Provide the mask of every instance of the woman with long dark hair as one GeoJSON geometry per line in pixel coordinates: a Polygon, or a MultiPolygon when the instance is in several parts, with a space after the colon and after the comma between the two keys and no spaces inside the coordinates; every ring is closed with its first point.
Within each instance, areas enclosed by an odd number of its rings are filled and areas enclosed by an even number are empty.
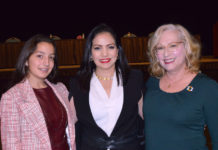
{"type": "Polygon", "coordinates": [[[72,107],[75,111],[78,125],[77,148],[80,150],[103,150],[107,149],[120,150],[139,150],[143,147],[140,143],[140,139],[138,138],[140,122],[140,114],[142,114],[142,109],[143,77],[142,73],[139,71],[130,69],[123,50],[115,33],[109,25],[101,24],[92,29],[92,30],[87,37],[83,60],[80,68],[76,76],[70,81],[70,94],[69,96],[72,107]]]}

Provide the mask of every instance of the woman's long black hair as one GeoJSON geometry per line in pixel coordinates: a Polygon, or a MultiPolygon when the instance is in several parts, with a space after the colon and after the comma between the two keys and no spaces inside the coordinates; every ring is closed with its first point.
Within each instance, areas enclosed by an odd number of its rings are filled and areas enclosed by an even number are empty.
{"type": "Polygon", "coordinates": [[[77,77],[79,78],[79,82],[82,89],[87,90],[89,91],[90,83],[91,78],[94,71],[95,71],[96,67],[95,63],[92,61],[90,61],[92,48],[93,40],[99,33],[106,32],[110,33],[114,39],[116,45],[118,49],[118,57],[116,63],[115,61],[115,66],[116,74],[118,85],[121,84],[124,86],[126,85],[128,79],[129,69],[128,62],[120,43],[120,40],[118,39],[116,34],[112,28],[107,25],[103,23],[102,23],[93,28],[89,34],[86,40],[86,41],[82,63],[81,63],[79,71],[77,73],[77,77]],[[122,83],[120,83],[120,76],[121,78],[122,83]]]}

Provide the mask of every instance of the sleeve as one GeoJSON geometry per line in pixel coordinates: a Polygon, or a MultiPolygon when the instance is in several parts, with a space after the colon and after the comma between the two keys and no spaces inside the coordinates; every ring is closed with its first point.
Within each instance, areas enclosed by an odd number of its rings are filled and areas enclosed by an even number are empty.
{"type": "Polygon", "coordinates": [[[76,123],[78,119],[77,119],[75,106],[74,103],[74,94],[76,89],[75,88],[75,83],[76,83],[74,78],[71,78],[70,81],[70,90],[68,98],[69,99],[71,108],[73,112],[73,117],[75,122],[73,123],[76,123]]]}
{"type": "Polygon", "coordinates": [[[13,96],[11,92],[10,94],[7,93],[2,96],[0,105],[1,117],[1,133],[2,149],[5,150],[21,150],[22,147],[21,146],[20,132],[19,111],[16,104],[14,100],[14,94],[13,96]]]}
{"type": "Polygon", "coordinates": [[[67,142],[69,146],[70,150],[72,150],[72,147],[69,145],[71,145],[70,142],[70,138],[68,126],[67,126],[65,130],[67,137],[67,142]]]}
{"type": "Polygon", "coordinates": [[[145,77],[144,79],[145,76],[141,70],[139,76],[141,88],[143,95],[144,96],[146,90],[145,83],[145,77]]]}
{"type": "Polygon", "coordinates": [[[75,90],[76,85],[75,87],[76,81],[75,83],[75,78],[71,78],[70,81],[69,85],[70,89],[69,90],[69,94],[68,99],[71,100],[71,99],[74,95],[76,88],[75,90]]]}
{"type": "MultiPolygon", "coordinates": [[[[69,132],[69,128],[73,126],[71,126],[70,127],[68,123],[68,127],[67,125],[66,130],[65,130],[67,137],[67,141],[70,147],[69,146],[70,150],[75,150],[75,144],[71,145],[71,139],[70,141],[71,137],[69,132]]],[[[61,91],[66,98],[68,98],[69,94],[68,90],[64,84],[60,82],[59,81],[58,86],[61,87],[61,91]]],[[[71,118],[72,116],[74,123],[73,121],[73,125],[75,124],[76,120],[77,120],[75,111],[73,108],[72,111],[71,118]]],[[[69,101],[68,100],[68,102],[69,104],[72,109],[71,103],[70,105],[69,101]]],[[[76,126],[72,127],[74,128],[76,126]]]]}
{"type": "Polygon", "coordinates": [[[148,88],[151,89],[155,89],[159,88],[159,80],[155,77],[151,77],[153,76],[149,77],[145,83],[145,88],[148,89],[148,88]]]}
{"type": "MultiPolygon", "coordinates": [[[[132,83],[133,81],[132,86],[138,90],[136,91],[140,91],[141,92],[140,97],[140,98],[144,96],[145,90],[145,82],[143,74],[141,70],[133,69],[132,69],[130,73],[129,79],[130,78],[132,79],[130,79],[132,83]]],[[[139,102],[141,99],[138,99],[139,102]]]]}
{"type": "Polygon", "coordinates": [[[204,105],[204,110],[206,121],[211,139],[211,143],[213,148],[211,149],[216,150],[218,150],[218,84],[214,82],[210,86],[206,86],[208,90],[206,90],[207,92],[204,105]]]}

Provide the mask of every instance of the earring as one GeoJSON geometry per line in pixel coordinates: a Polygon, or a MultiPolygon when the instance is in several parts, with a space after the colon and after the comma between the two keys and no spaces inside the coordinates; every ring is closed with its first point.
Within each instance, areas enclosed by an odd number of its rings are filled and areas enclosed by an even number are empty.
{"type": "Polygon", "coordinates": [[[92,62],[93,60],[92,55],[91,57],[90,55],[89,62],[92,62]]]}
{"type": "Polygon", "coordinates": [[[117,60],[119,60],[119,55],[117,55],[117,60]]]}

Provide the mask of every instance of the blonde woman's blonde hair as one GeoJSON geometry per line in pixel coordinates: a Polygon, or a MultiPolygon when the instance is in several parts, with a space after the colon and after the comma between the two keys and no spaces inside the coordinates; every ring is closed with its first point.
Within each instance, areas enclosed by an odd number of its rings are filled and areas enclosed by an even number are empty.
{"type": "Polygon", "coordinates": [[[187,30],[187,29],[182,26],[178,24],[166,24],[157,28],[157,29],[149,39],[148,42],[148,50],[147,52],[150,63],[149,68],[149,72],[151,76],[154,76],[159,78],[163,76],[166,72],[166,71],[160,64],[157,58],[156,51],[156,47],[158,44],[161,36],[164,31],[171,30],[178,31],[179,35],[179,36],[184,43],[184,45],[186,52],[186,64],[189,71],[194,72],[198,72],[200,67],[200,59],[201,47],[200,42],[195,39],[187,30]]]}

